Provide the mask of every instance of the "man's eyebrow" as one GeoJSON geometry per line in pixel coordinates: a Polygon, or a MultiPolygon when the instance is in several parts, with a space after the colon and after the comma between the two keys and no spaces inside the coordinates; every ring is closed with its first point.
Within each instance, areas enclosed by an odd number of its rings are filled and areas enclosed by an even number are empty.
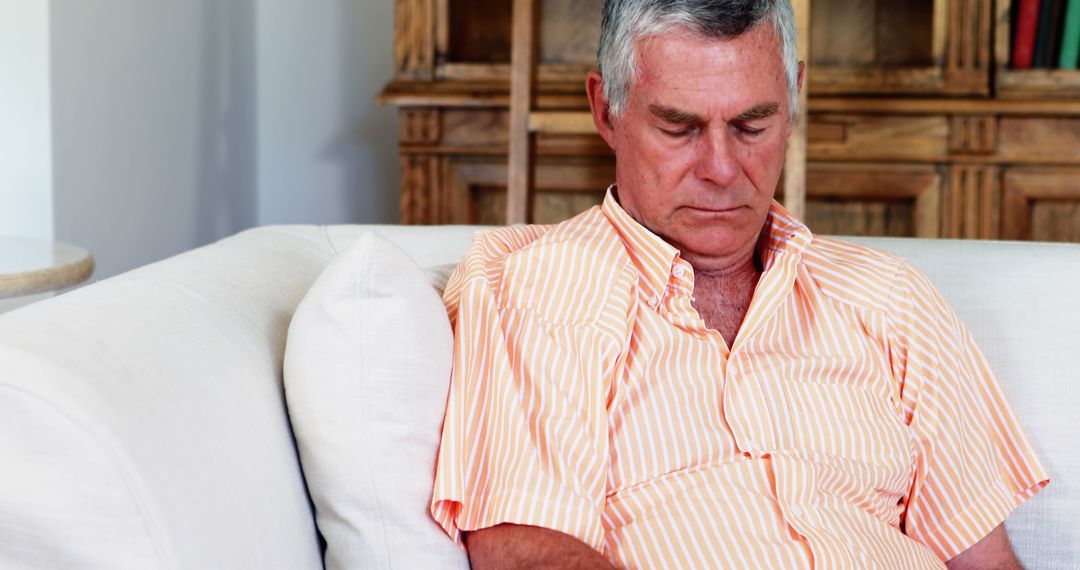
{"type": "Polygon", "coordinates": [[[699,124],[703,122],[703,118],[695,114],[683,111],[670,107],[653,104],[649,108],[650,112],[655,116],[669,123],[678,124],[699,124]]]}
{"type": "MultiPolygon", "coordinates": [[[[652,114],[663,121],[674,124],[700,124],[705,121],[701,116],[674,108],[661,105],[653,104],[648,108],[652,114]]],[[[733,120],[740,122],[752,121],[769,117],[778,113],[780,109],[780,104],[775,102],[759,104],[736,116],[733,120]]]]}
{"type": "Polygon", "coordinates": [[[779,103],[772,102],[770,103],[764,103],[757,105],[735,117],[735,121],[743,122],[757,120],[769,117],[778,113],[780,109],[779,103]]]}

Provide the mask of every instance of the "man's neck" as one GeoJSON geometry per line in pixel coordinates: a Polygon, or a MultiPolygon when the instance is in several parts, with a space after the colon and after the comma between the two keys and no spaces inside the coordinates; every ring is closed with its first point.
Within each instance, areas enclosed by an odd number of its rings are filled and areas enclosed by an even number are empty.
{"type": "Polygon", "coordinates": [[[722,269],[704,270],[695,269],[695,278],[692,304],[708,327],[718,331],[731,347],[751,303],[761,272],[755,255],[751,255],[737,265],[722,269]]]}

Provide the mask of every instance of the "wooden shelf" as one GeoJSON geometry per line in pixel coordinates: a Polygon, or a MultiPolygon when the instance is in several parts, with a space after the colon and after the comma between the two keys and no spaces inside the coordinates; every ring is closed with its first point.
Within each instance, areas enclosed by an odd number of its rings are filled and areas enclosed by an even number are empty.
{"type": "MultiPolygon", "coordinates": [[[[1050,116],[1080,116],[1080,90],[1075,99],[1011,99],[900,97],[862,97],[810,96],[809,111],[816,113],[909,114],[1050,116]]],[[[484,107],[509,108],[509,83],[505,81],[489,81],[479,82],[458,80],[433,82],[395,81],[388,84],[375,100],[379,103],[397,106],[484,107]]],[[[541,83],[538,106],[544,109],[588,111],[588,102],[585,96],[583,81],[575,82],[541,83]]],[[[1075,72],[1077,81],[1080,82],[1080,72],[1075,72]]]]}
{"type": "MultiPolygon", "coordinates": [[[[809,40],[806,170],[807,220],[815,231],[839,234],[1080,241],[1080,189],[1080,142],[1080,71],[1008,69],[1010,0],[811,0],[809,40]]],[[[505,205],[510,93],[510,2],[506,0],[396,0],[396,75],[376,100],[399,108],[402,218],[405,223],[497,223],[505,205]]],[[[595,202],[613,176],[613,156],[602,140],[591,132],[583,80],[595,62],[601,0],[540,0],[538,89],[534,108],[544,112],[536,121],[554,122],[561,134],[536,137],[538,223],[553,222],[595,202]]]]}

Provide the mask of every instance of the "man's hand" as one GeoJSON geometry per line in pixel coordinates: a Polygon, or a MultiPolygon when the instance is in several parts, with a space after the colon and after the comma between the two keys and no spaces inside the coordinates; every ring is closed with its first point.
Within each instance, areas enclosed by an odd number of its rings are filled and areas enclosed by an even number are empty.
{"type": "Polygon", "coordinates": [[[967,570],[971,569],[1000,570],[1022,570],[1022,566],[1016,557],[1008,540],[1007,534],[1003,525],[999,525],[979,542],[946,563],[949,570],[967,570]]]}
{"type": "Polygon", "coordinates": [[[501,524],[493,527],[465,533],[464,538],[473,570],[529,569],[614,570],[614,566],[598,552],[576,538],[560,532],[540,527],[508,524],[501,524]]]}

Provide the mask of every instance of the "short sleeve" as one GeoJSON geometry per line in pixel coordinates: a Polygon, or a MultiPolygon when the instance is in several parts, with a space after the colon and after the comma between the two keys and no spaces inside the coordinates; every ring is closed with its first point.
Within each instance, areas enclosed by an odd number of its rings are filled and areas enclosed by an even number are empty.
{"type": "MultiPolygon", "coordinates": [[[[533,297],[557,292],[543,278],[560,276],[548,259],[518,264],[534,268],[530,274],[515,273],[511,264],[488,244],[478,243],[468,252],[448,286],[444,299],[455,330],[453,373],[439,452],[431,508],[432,517],[461,545],[461,533],[505,523],[538,526],[569,534],[600,551],[603,545],[602,514],[604,505],[609,457],[607,395],[620,347],[611,332],[588,318],[575,323],[553,319],[533,297]]],[[[554,298],[549,304],[564,305],[554,298]]]]}
{"type": "Polygon", "coordinates": [[[925,277],[906,265],[901,265],[892,293],[892,317],[896,332],[889,350],[895,373],[901,378],[903,405],[915,446],[915,476],[907,500],[903,527],[906,534],[928,546],[944,562],[968,549],[1004,521],[1012,510],[1048,484],[1047,477],[986,360],[955,313],[925,277]]]}

